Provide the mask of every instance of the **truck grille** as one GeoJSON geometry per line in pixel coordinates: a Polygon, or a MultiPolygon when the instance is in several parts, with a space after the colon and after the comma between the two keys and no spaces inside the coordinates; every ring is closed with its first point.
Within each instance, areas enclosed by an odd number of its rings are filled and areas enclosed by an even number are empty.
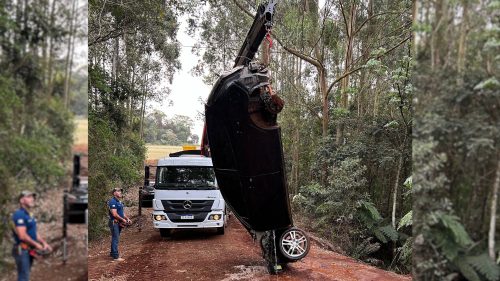
{"type": "Polygon", "coordinates": [[[161,200],[163,206],[166,213],[184,213],[193,214],[193,215],[197,212],[211,212],[214,201],[215,200],[161,200]],[[186,209],[184,206],[186,201],[190,201],[191,207],[186,209]]]}

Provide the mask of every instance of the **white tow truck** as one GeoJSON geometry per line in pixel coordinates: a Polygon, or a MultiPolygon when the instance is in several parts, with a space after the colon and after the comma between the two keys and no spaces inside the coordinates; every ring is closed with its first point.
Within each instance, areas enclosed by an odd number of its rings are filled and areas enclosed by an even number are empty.
{"type": "Polygon", "coordinates": [[[156,176],[154,186],[153,211],[152,218],[154,227],[159,229],[161,237],[166,237],[170,236],[173,229],[215,228],[218,234],[224,234],[225,225],[227,220],[225,202],[217,185],[211,158],[200,155],[193,154],[193,151],[180,151],[182,152],[173,153],[168,157],[159,160],[156,169],[156,176]]]}

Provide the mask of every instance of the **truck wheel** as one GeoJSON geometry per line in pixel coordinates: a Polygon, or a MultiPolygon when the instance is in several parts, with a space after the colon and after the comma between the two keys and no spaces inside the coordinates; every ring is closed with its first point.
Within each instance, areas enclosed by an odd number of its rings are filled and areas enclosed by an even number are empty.
{"type": "Polygon", "coordinates": [[[217,230],[217,234],[220,235],[224,235],[225,231],[225,226],[221,226],[223,227],[218,227],[217,230]]]}
{"type": "Polygon", "coordinates": [[[229,213],[227,209],[227,205],[225,208],[224,214],[224,218],[223,223],[224,221],[224,227],[226,227],[228,223],[229,219],[229,213]]]}
{"type": "Polygon", "coordinates": [[[170,237],[171,235],[171,229],[164,228],[160,228],[160,236],[163,237],[170,237]]]}
{"type": "Polygon", "coordinates": [[[283,256],[291,261],[295,261],[299,260],[303,258],[308,254],[310,247],[310,242],[308,238],[304,232],[297,228],[293,227],[283,232],[278,242],[278,247],[280,251],[283,256]]]}

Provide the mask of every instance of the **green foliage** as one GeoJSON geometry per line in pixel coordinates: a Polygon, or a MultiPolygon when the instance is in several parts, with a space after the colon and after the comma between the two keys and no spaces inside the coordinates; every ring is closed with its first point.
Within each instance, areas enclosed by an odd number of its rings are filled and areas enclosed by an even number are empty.
{"type": "Polygon", "coordinates": [[[412,210],[405,215],[401,219],[398,224],[397,230],[398,230],[407,226],[411,226],[412,224],[412,210]]]}
{"type": "Polygon", "coordinates": [[[485,253],[478,256],[470,256],[466,257],[465,261],[471,265],[474,269],[488,280],[491,281],[495,281],[500,279],[500,268],[495,262],[491,260],[487,253],[485,253]]]}
{"type": "Polygon", "coordinates": [[[481,82],[474,87],[474,90],[492,90],[499,89],[500,87],[500,83],[495,77],[491,77],[481,82]]]}
{"type": "Polygon", "coordinates": [[[106,221],[107,211],[105,203],[110,197],[110,190],[114,187],[118,186],[124,188],[125,192],[136,192],[131,187],[135,187],[142,177],[142,170],[145,153],[145,147],[143,142],[137,134],[125,127],[119,127],[111,121],[107,115],[100,116],[92,111],[89,117],[89,146],[94,148],[89,151],[89,159],[99,159],[99,161],[89,161],[89,239],[99,238],[106,229],[106,221]]]}
{"type": "Polygon", "coordinates": [[[361,189],[364,185],[365,181],[362,176],[365,169],[361,164],[359,159],[347,159],[341,162],[341,166],[336,171],[336,175],[329,180],[329,186],[325,188],[317,184],[313,184],[301,187],[298,195],[294,198],[294,202],[302,209],[310,211],[313,216],[317,218],[317,223],[319,227],[325,227],[337,223],[351,223],[354,219],[356,212],[356,202],[366,198],[361,189]]]}
{"type": "Polygon", "coordinates": [[[476,281],[488,280],[489,281],[496,281],[500,279],[500,267],[494,262],[490,258],[487,253],[485,253],[478,255],[467,255],[461,256],[456,258],[452,263],[460,272],[467,280],[476,281]]]}
{"type": "Polygon", "coordinates": [[[360,206],[358,210],[358,216],[361,222],[366,228],[369,234],[374,236],[381,242],[385,244],[391,241],[394,242],[398,240],[399,234],[390,224],[388,226],[376,208],[371,202],[361,201],[360,206]]]}
{"type": "Polygon", "coordinates": [[[396,248],[397,256],[396,254],[395,260],[404,265],[408,267],[411,267],[412,263],[412,247],[413,241],[412,237],[408,237],[402,246],[396,248]]]}
{"type": "Polygon", "coordinates": [[[456,261],[456,264],[459,270],[466,279],[472,281],[481,281],[481,279],[473,267],[465,260],[460,259],[456,261]]]}
{"type": "MultiPolygon", "coordinates": [[[[430,217],[438,226],[444,228],[439,232],[445,235],[448,243],[452,241],[458,245],[458,246],[465,247],[469,246],[472,242],[468,234],[463,226],[459,221],[458,217],[446,214],[436,213],[431,213],[430,217]]],[[[441,243],[438,241],[438,245],[441,243]]],[[[451,259],[454,257],[448,257],[451,259]]]]}
{"type": "Polygon", "coordinates": [[[371,202],[361,201],[358,213],[362,221],[368,228],[372,228],[378,223],[382,221],[383,219],[376,208],[371,202]]]}

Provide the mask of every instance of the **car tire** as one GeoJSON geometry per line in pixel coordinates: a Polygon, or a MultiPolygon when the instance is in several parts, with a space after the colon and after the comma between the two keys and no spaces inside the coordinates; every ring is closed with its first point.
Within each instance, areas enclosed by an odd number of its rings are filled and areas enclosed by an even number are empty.
{"type": "Polygon", "coordinates": [[[293,227],[292,228],[285,230],[282,234],[277,244],[281,255],[287,259],[291,261],[297,261],[305,257],[308,253],[310,249],[310,241],[305,232],[297,228],[293,227]]]}

